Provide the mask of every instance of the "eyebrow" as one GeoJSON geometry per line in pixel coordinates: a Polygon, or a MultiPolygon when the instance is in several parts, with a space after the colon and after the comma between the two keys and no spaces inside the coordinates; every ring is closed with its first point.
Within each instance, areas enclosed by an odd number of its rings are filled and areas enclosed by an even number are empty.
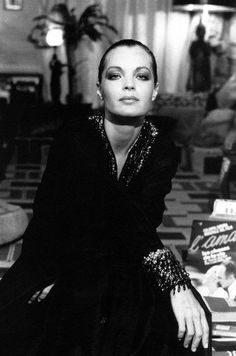
{"type": "MultiPolygon", "coordinates": [[[[147,67],[145,66],[140,66],[136,68],[135,67],[135,71],[144,70],[142,69],[148,70],[151,74],[151,70],[147,67]]],[[[123,71],[123,69],[121,67],[117,66],[111,66],[107,68],[107,72],[108,71],[112,69],[120,70],[123,71]]]]}

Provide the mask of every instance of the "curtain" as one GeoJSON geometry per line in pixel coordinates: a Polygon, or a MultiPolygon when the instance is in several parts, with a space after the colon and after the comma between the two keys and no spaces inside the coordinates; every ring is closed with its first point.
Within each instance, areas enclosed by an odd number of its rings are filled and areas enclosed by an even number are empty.
{"type": "MultiPolygon", "coordinates": [[[[172,11],[172,0],[100,0],[99,3],[101,3],[111,22],[118,30],[122,38],[133,38],[139,40],[149,46],[153,51],[156,57],[158,67],[160,87],[160,92],[167,93],[183,94],[186,93],[186,85],[189,73],[190,62],[189,49],[191,43],[195,38],[195,31],[200,19],[200,14],[193,14],[177,12],[172,11]]],[[[206,40],[212,37],[211,42],[217,41],[218,46],[224,52],[216,54],[213,49],[211,58],[212,64],[212,75],[215,76],[214,70],[215,66],[222,67],[227,60],[227,49],[233,37],[231,34],[231,40],[227,36],[235,23],[235,19],[230,21],[222,15],[211,14],[207,20],[207,24],[206,40]]],[[[232,52],[232,45],[230,49],[232,52]]]]}
{"type": "Polygon", "coordinates": [[[158,67],[160,90],[162,92],[174,92],[178,90],[184,91],[185,79],[181,77],[181,84],[178,80],[178,71],[183,59],[183,54],[188,36],[189,22],[189,15],[171,14],[172,4],[172,0],[80,0],[68,0],[68,4],[69,8],[75,8],[77,17],[79,17],[86,7],[95,3],[99,3],[108,17],[111,24],[118,30],[120,38],[131,38],[136,39],[142,42],[152,49],[156,57],[158,67]],[[176,22],[181,25],[181,31],[176,31],[176,22]],[[174,37],[172,33],[176,33],[174,37]]]}
{"type": "MultiPolygon", "coordinates": [[[[172,0],[74,0],[65,0],[70,10],[74,8],[77,19],[87,7],[92,4],[99,3],[108,17],[111,24],[118,30],[120,38],[133,38],[139,40],[144,43],[152,49],[157,60],[159,77],[160,93],[167,93],[182,94],[186,93],[186,85],[189,73],[190,62],[189,53],[189,49],[191,42],[195,37],[195,31],[200,19],[199,14],[193,16],[188,13],[172,12],[172,0]]],[[[218,38],[223,38],[228,44],[229,40],[226,34],[229,33],[230,25],[229,21],[225,22],[222,15],[213,15],[208,18],[210,31],[218,31],[218,38]]],[[[212,58],[212,65],[215,66],[215,62],[219,58],[213,55],[212,58]]],[[[64,2],[50,0],[48,2],[64,2]]],[[[210,34],[206,32],[207,39],[210,34]]],[[[231,24],[235,24],[235,20],[231,24]]]]}
{"type": "Polygon", "coordinates": [[[187,48],[189,41],[190,16],[187,14],[172,12],[172,0],[102,0],[100,1],[108,15],[110,20],[118,30],[122,38],[133,38],[139,40],[144,43],[153,50],[157,61],[160,87],[160,92],[168,93],[181,92],[185,92],[185,85],[187,78],[186,64],[187,58],[187,48]],[[183,73],[180,75],[179,71],[183,73]]]}
{"type": "MultiPolygon", "coordinates": [[[[136,39],[142,42],[152,49],[157,60],[160,88],[160,92],[167,93],[184,93],[188,76],[189,62],[188,50],[192,37],[193,30],[196,26],[197,21],[190,18],[189,14],[172,12],[172,0],[101,0],[97,2],[101,4],[110,21],[111,24],[115,26],[118,31],[121,38],[131,38],[136,39]]],[[[96,2],[88,0],[82,1],[70,0],[70,4],[77,2],[77,13],[84,10],[88,6],[96,2]]]]}

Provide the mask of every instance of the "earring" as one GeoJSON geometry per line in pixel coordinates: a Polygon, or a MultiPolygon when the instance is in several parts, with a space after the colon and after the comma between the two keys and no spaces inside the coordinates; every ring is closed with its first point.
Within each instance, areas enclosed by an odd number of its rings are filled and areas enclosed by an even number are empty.
{"type": "Polygon", "coordinates": [[[159,93],[154,93],[152,96],[152,100],[153,102],[156,98],[158,94],[159,93]]]}
{"type": "Polygon", "coordinates": [[[103,100],[103,98],[101,93],[98,89],[97,92],[96,92],[100,99],[103,100]]]}

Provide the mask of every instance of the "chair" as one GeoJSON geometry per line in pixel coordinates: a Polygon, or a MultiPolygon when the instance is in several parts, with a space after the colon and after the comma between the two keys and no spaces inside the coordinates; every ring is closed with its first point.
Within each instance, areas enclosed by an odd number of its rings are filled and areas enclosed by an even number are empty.
{"type": "Polygon", "coordinates": [[[6,202],[0,199],[0,245],[6,244],[11,242],[19,238],[24,232],[28,224],[28,218],[26,212],[20,206],[9,204],[6,202]]]}

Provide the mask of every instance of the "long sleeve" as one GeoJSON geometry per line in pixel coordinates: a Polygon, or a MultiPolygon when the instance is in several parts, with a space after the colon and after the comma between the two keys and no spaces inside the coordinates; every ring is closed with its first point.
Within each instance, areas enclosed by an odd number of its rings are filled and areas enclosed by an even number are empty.
{"type": "MultiPolygon", "coordinates": [[[[148,225],[156,226],[157,228],[162,221],[165,205],[164,200],[166,195],[170,192],[172,185],[171,181],[176,172],[177,164],[177,159],[175,147],[169,140],[165,140],[164,147],[162,147],[162,157],[159,155],[151,175],[149,174],[141,196],[135,196],[133,202],[139,211],[141,211],[146,220],[148,225]]],[[[154,285],[163,293],[168,292],[173,289],[174,291],[179,290],[180,286],[184,288],[189,288],[191,283],[189,275],[181,264],[175,257],[171,250],[163,246],[150,246],[150,252],[146,253],[143,259],[142,264],[144,269],[149,275],[154,285]]]]}
{"type": "Polygon", "coordinates": [[[133,241],[132,248],[137,248],[143,256],[150,252],[163,247],[163,245],[158,236],[157,232],[157,228],[162,221],[163,213],[165,209],[164,197],[170,192],[172,184],[171,181],[176,171],[177,159],[175,147],[169,139],[160,137],[153,153],[153,157],[149,160],[143,170],[142,182],[139,178],[131,184],[128,190],[121,187],[118,191],[113,190],[110,194],[116,194],[114,197],[114,211],[112,215],[113,225],[119,227],[118,231],[121,237],[121,241],[128,247],[128,243],[133,241]]]}
{"type": "Polygon", "coordinates": [[[139,247],[144,249],[139,254],[143,254],[142,265],[144,269],[149,275],[152,281],[160,291],[166,292],[172,289],[177,290],[182,286],[186,288],[190,287],[190,279],[188,274],[180,263],[176,259],[172,252],[164,246],[158,236],[158,232],[157,227],[162,221],[165,204],[164,200],[166,195],[170,192],[172,184],[171,181],[176,172],[177,164],[176,148],[168,138],[164,138],[157,147],[155,158],[151,165],[150,169],[147,167],[142,190],[138,194],[136,191],[127,193],[120,197],[126,201],[120,209],[120,213],[116,211],[116,218],[123,222],[122,236],[127,239],[126,232],[135,237],[139,247]]]}
{"type": "Polygon", "coordinates": [[[69,153],[69,144],[70,140],[63,134],[59,134],[52,147],[50,152],[46,169],[36,195],[34,206],[34,214],[23,236],[23,244],[21,256],[3,277],[0,284],[0,305],[2,309],[16,300],[23,299],[31,296],[33,291],[37,288],[43,287],[56,279],[60,256],[62,254],[64,241],[63,238],[63,232],[66,228],[66,211],[67,177],[70,173],[66,158],[69,153]]]}
{"type": "Polygon", "coordinates": [[[165,247],[157,250],[149,253],[143,260],[143,266],[145,270],[149,273],[151,281],[161,292],[165,293],[171,291],[169,290],[179,291],[181,286],[185,289],[190,288],[191,282],[189,275],[185,269],[175,257],[171,250],[165,247]]]}
{"type": "Polygon", "coordinates": [[[47,264],[52,255],[56,258],[62,252],[65,241],[65,237],[63,233],[67,227],[67,218],[68,204],[70,192],[71,177],[73,174],[73,167],[69,166],[72,160],[73,150],[71,143],[72,139],[67,133],[60,132],[55,139],[48,158],[47,166],[36,194],[33,209],[33,217],[24,235],[23,243],[22,256],[26,255],[29,259],[32,255],[40,260],[42,265],[47,264]]]}
{"type": "MultiPolygon", "coordinates": [[[[177,161],[176,151],[174,146],[167,138],[162,149],[162,156],[159,154],[151,174],[149,173],[147,180],[141,195],[134,196],[133,203],[139,211],[141,211],[146,220],[147,224],[149,225],[158,227],[162,220],[165,207],[164,198],[170,192],[172,184],[171,181],[176,172],[177,165],[177,161]]],[[[164,293],[171,290],[178,291],[181,285],[184,288],[189,288],[191,283],[189,275],[181,264],[175,257],[171,250],[163,246],[150,246],[150,252],[146,253],[143,259],[142,264],[145,271],[147,271],[152,281],[157,288],[164,293]]]]}

